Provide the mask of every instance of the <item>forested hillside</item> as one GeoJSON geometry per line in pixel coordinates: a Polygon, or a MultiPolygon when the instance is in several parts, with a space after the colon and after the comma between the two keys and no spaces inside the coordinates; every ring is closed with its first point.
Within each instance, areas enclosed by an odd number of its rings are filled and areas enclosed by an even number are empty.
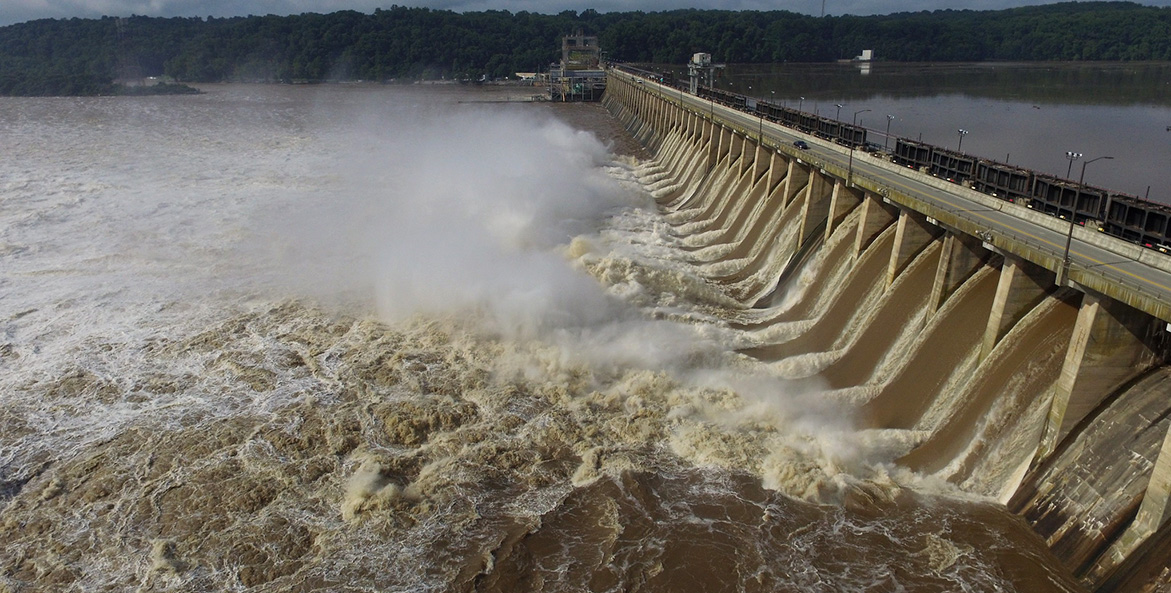
{"type": "Polygon", "coordinates": [[[540,70],[559,57],[559,36],[579,29],[597,35],[608,59],[629,62],[684,63],[693,52],[706,51],[720,62],[739,63],[831,61],[856,55],[864,48],[874,49],[881,60],[910,61],[1171,60],[1171,9],[1150,7],[1128,2],[1072,2],[999,11],[950,10],[865,17],[812,17],[784,11],[699,11],[599,13],[591,10],[550,15],[493,11],[464,13],[398,6],[368,14],[355,12],[228,18],[157,18],[143,17],[33,21],[0,28],[0,95],[92,94],[109,92],[114,79],[166,75],[188,82],[234,81],[411,80],[423,78],[505,77],[515,72],[540,70]]]}

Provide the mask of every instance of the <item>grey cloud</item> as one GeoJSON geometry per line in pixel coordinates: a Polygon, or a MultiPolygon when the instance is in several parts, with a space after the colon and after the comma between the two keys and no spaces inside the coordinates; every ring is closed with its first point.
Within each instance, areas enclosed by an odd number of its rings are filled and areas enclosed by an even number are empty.
{"type": "MultiPolygon", "coordinates": [[[[657,11],[685,8],[742,10],[784,10],[813,15],[821,14],[823,0],[501,0],[53,0],[3,0],[0,4],[0,26],[40,18],[54,18],[144,15],[151,16],[213,16],[217,17],[274,14],[286,15],[307,12],[325,13],[348,9],[368,13],[379,7],[387,8],[393,4],[418,6],[457,11],[507,10],[546,13],[592,8],[601,12],[642,10],[657,11]]],[[[959,0],[825,0],[826,14],[837,15],[845,14],[868,15],[943,9],[971,9],[988,10],[1049,3],[1054,0],[985,0],[978,2],[959,0]]],[[[1150,0],[1144,4],[1168,6],[1171,0],[1150,0]]]]}

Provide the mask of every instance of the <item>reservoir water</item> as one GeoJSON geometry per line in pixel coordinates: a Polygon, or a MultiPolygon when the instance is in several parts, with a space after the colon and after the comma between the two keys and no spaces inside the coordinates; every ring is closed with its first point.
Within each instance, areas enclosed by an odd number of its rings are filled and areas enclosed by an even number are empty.
{"type": "Polygon", "coordinates": [[[877,62],[838,64],[729,65],[719,76],[715,86],[850,122],[859,110],[858,121],[870,130],[870,141],[885,144],[889,116],[892,149],[896,137],[905,137],[1058,176],[1078,180],[1084,161],[1106,155],[1115,159],[1086,166],[1085,183],[1171,205],[1171,97],[1171,63],[1141,63],[903,64],[877,62]],[[1082,153],[1083,157],[1071,165],[1065,152],[1082,153]],[[960,146],[960,129],[967,130],[960,146]]]}
{"type": "MultiPolygon", "coordinates": [[[[647,188],[645,156],[599,105],[514,104],[531,91],[440,87],[226,85],[181,98],[0,98],[0,501],[0,591],[1079,591],[1079,586],[1033,532],[980,487],[965,488],[895,464],[896,436],[859,428],[866,411],[822,394],[829,381],[855,381],[841,372],[825,380],[740,354],[754,320],[703,279],[695,248],[673,233],[647,188]]],[[[969,115],[1004,98],[902,98],[813,90],[805,101],[862,103],[880,114],[942,101],[969,115]]],[[[826,309],[824,302],[780,304],[776,314],[826,309]]],[[[1099,105],[1089,109],[1163,111],[1165,106],[1099,105]]],[[[996,146],[970,123],[972,149],[996,146]]],[[[974,482],[995,474],[973,467],[974,482]]]]}

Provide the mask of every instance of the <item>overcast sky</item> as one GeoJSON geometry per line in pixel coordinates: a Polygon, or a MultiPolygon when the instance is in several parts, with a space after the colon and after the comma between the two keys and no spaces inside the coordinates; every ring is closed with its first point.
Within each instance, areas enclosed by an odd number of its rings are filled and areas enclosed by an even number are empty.
{"type": "MultiPolygon", "coordinates": [[[[453,10],[458,12],[497,9],[546,13],[592,8],[601,12],[643,10],[656,11],[686,8],[748,10],[784,10],[815,15],[821,15],[823,0],[385,0],[0,0],[0,26],[34,19],[53,18],[144,15],[151,16],[231,16],[275,14],[283,15],[310,12],[326,13],[346,9],[368,13],[379,7],[388,8],[393,4],[453,10]]],[[[826,14],[837,15],[846,14],[867,15],[909,11],[964,8],[985,10],[1053,3],[1049,0],[824,0],[826,14]]],[[[1142,0],[1143,5],[1171,6],[1171,0],[1142,0]]]]}

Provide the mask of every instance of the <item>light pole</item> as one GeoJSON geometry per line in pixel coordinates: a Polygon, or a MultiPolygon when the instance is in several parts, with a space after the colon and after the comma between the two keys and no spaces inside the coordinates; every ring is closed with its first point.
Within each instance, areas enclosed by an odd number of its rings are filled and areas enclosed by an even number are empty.
{"type": "Polygon", "coordinates": [[[835,120],[839,120],[840,122],[840,111],[843,106],[843,105],[839,103],[838,103],[833,104],[837,107],[837,111],[835,116],[835,120]]]}
{"type": "Polygon", "coordinates": [[[802,111],[803,107],[803,102],[805,99],[805,97],[801,96],[799,98],[799,106],[798,111],[802,111]]]}
{"type": "Polygon", "coordinates": [[[962,152],[962,141],[964,137],[970,132],[963,128],[959,129],[958,128],[959,140],[957,148],[957,152],[962,152]]]}
{"type": "Polygon", "coordinates": [[[1067,172],[1066,179],[1069,179],[1072,168],[1072,165],[1075,160],[1077,160],[1083,156],[1083,154],[1078,152],[1066,151],[1066,157],[1069,161],[1069,165],[1067,168],[1067,172]]]}
{"type": "Polygon", "coordinates": [[[714,83],[710,79],[710,73],[709,76],[709,96],[710,102],[709,115],[709,119],[714,122],[714,83]]]}
{"type": "Polygon", "coordinates": [[[763,139],[763,120],[764,112],[758,104],[758,108],[759,122],[758,133],[759,143],[762,148],[764,144],[763,139]]]}
{"type": "MultiPolygon", "coordinates": [[[[1073,203],[1071,207],[1070,224],[1064,251],[1061,278],[1059,284],[1066,284],[1068,280],[1068,276],[1071,263],[1071,255],[1070,251],[1071,247],[1073,230],[1076,218],[1077,198],[1077,193],[1075,193],[1073,203]]],[[[1088,164],[1098,160],[1111,160],[1115,157],[1109,156],[1104,156],[1091,159],[1083,162],[1079,179],[1077,192],[1080,193],[1084,181],[1085,169],[1088,164]]],[[[1073,158],[1070,158],[1070,164],[1072,167],[1073,158]]],[[[1081,153],[1068,153],[1071,154],[1076,154],[1080,157],[1081,153]]]]}
{"type": "MultiPolygon", "coordinates": [[[[854,149],[854,144],[851,140],[850,146],[848,170],[847,181],[847,186],[850,186],[852,179],[852,164],[854,149]]],[[[857,118],[859,114],[870,111],[870,109],[863,109],[854,113],[853,118],[853,125],[857,127],[857,118]]]]}
{"type": "Polygon", "coordinates": [[[895,116],[889,114],[886,115],[888,122],[886,129],[886,135],[884,141],[884,151],[889,150],[888,148],[890,129],[891,123],[895,117],[895,116]]]}

